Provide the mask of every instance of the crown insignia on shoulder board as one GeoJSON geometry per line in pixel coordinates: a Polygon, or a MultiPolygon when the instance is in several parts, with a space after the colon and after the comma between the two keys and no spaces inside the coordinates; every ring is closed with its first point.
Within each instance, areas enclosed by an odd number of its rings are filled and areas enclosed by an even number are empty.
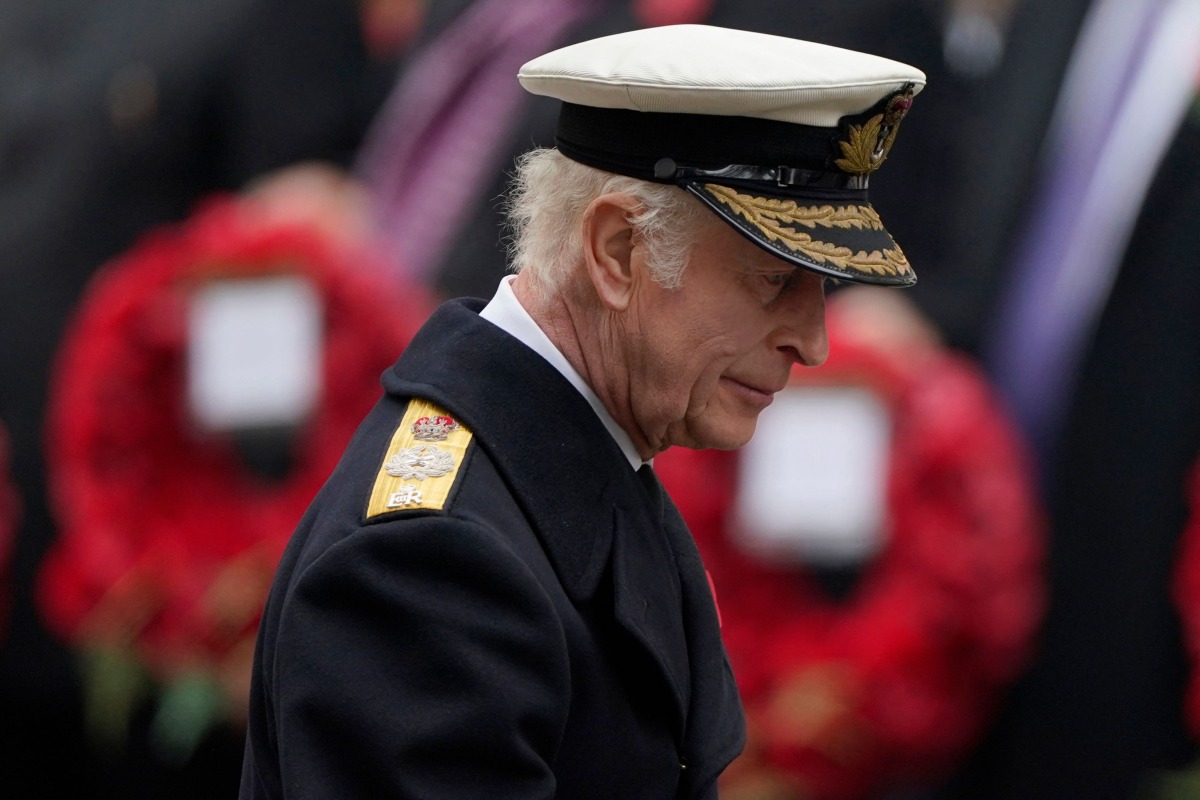
{"type": "Polygon", "coordinates": [[[421,441],[443,441],[459,427],[457,422],[453,417],[442,415],[435,416],[424,416],[419,418],[413,423],[411,428],[414,438],[421,441]]]}

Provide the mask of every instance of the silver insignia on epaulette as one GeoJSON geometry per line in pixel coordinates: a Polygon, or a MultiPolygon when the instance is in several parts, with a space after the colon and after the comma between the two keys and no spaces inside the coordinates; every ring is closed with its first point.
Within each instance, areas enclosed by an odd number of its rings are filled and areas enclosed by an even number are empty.
{"type": "Polygon", "coordinates": [[[429,478],[445,476],[455,468],[455,462],[452,453],[432,445],[424,445],[416,447],[405,448],[392,455],[384,467],[387,474],[398,478],[422,480],[429,478]]]}

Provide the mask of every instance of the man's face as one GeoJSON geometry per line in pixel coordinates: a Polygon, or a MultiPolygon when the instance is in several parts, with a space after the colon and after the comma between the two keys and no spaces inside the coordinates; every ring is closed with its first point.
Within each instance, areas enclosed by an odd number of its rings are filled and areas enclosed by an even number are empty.
{"type": "MultiPolygon", "coordinates": [[[[753,435],[758,415],[787,383],[793,363],[815,366],[825,361],[828,351],[824,315],[824,277],[792,266],[751,243],[727,225],[714,219],[701,226],[679,289],[665,289],[651,281],[643,281],[635,298],[627,345],[630,369],[630,401],[635,421],[655,450],[676,445],[698,448],[732,449],[744,445],[753,435]]],[[[634,258],[644,264],[642,248],[634,247],[634,258]]]]}

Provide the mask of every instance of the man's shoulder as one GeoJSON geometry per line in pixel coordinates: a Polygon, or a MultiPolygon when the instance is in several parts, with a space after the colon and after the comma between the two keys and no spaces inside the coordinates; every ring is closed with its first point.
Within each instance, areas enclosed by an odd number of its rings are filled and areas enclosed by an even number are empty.
{"type": "Polygon", "coordinates": [[[527,520],[476,433],[446,407],[420,397],[401,398],[387,396],[374,408],[347,447],[340,464],[314,499],[297,528],[292,547],[303,565],[334,548],[357,547],[355,542],[384,537],[400,546],[429,535],[443,537],[461,530],[464,535],[515,541],[532,538],[527,520]]]}
{"type": "Polygon", "coordinates": [[[405,397],[387,396],[370,415],[347,450],[342,462],[315,503],[353,527],[368,527],[420,517],[437,516],[453,519],[466,519],[510,533],[531,527],[520,507],[523,500],[499,462],[513,459],[494,452],[506,444],[496,433],[510,423],[504,419],[487,417],[474,424],[466,422],[453,402],[441,402],[418,396],[405,397]]]}

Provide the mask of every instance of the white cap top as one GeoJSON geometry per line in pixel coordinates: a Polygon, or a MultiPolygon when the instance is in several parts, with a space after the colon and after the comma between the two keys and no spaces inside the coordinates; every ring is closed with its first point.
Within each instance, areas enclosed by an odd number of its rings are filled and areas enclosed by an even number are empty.
{"type": "Polygon", "coordinates": [[[749,117],[821,127],[834,127],[842,117],[864,111],[888,95],[912,83],[914,95],[926,84],[922,71],[897,61],[845,49],[772,35],[703,25],[674,25],[636,30],[570,45],[529,61],[519,71],[520,84],[528,91],[584,106],[652,112],[687,113],[749,117]]]}

